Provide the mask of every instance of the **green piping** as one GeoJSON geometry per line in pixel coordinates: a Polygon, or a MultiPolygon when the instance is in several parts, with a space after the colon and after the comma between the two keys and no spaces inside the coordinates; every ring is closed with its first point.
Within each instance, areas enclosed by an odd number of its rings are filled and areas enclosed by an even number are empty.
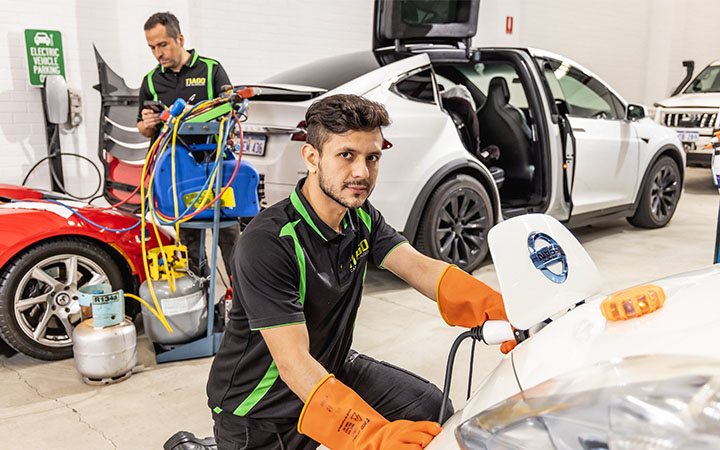
{"type": "Polygon", "coordinates": [[[151,70],[147,75],[148,85],[149,90],[152,96],[154,101],[158,101],[158,98],[157,93],[154,88],[154,84],[152,80],[152,77],[157,67],[151,70]]]}
{"type": "Polygon", "coordinates": [[[321,233],[312,220],[304,206],[300,200],[296,191],[293,191],[290,196],[291,201],[293,205],[298,212],[305,220],[317,233],[323,240],[327,242],[327,238],[321,233]]]}
{"type": "Polygon", "coordinates": [[[212,78],[213,66],[218,63],[212,60],[204,58],[198,58],[202,61],[205,62],[208,68],[208,71],[206,83],[207,88],[208,100],[214,99],[213,92],[213,82],[212,78]]]}
{"type": "Polygon", "coordinates": [[[302,247],[301,247],[296,233],[294,227],[300,222],[300,218],[297,221],[288,223],[281,229],[280,237],[289,236],[293,239],[296,256],[300,272],[299,289],[299,300],[301,305],[304,305],[306,288],[306,267],[305,256],[302,247]]]}
{"type": "Polygon", "coordinates": [[[369,232],[371,232],[372,221],[370,215],[361,208],[358,208],[357,211],[358,216],[366,226],[369,232]]]}
{"type": "Polygon", "coordinates": [[[215,407],[213,410],[215,413],[220,414],[223,410],[223,409],[219,407],[215,407]]]}
{"type": "Polygon", "coordinates": [[[192,59],[190,63],[190,67],[193,67],[197,60],[199,55],[200,54],[196,53],[198,52],[193,50],[193,54],[192,59]]]}
{"type": "Polygon", "coordinates": [[[378,266],[378,268],[385,270],[385,269],[383,266],[383,264],[388,255],[393,251],[399,246],[409,242],[406,240],[403,241],[397,244],[387,252],[387,253],[383,258],[381,262],[378,266]]]}
{"type": "Polygon", "coordinates": [[[279,374],[274,360],[270,365],[264,376],[252,392],[233,412],[234,415],[245,416],[267,393],[279,376],[279,374]]]}

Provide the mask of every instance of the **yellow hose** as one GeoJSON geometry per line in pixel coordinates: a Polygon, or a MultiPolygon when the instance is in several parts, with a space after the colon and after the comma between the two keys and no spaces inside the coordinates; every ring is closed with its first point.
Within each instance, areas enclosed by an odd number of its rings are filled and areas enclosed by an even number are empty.
{"type": "MultiPolygon", "coordinates": [[[[155,309],[151,308],[146,302],[142,301],[158,318],[168,331],[168,332],[173,333],[172,329],[169,325],[163,313],[153,289],[147,259],[147,251],[145,243],[146,222],[145,219],[146,212],[144,184],[145,177],[148,165],[152,152],[148,152],[142,170],[140,183],[141,199],[141,224],[140,237],[143,260],[143,265],[146,277],[153,301],[154,301],[155,309]]],[[[162,152],[166,148],[167,142],[166,143],[161,150],[162,152]]],[[[158,244],[162,244],[160,240],[158,244]]],[[[153,186],[150,183],[150,188],[153,186]]]]}
{"type": "Polygon", "coordinates": [[[140,297],[130,293],[124,293],[125,296],[136,300],[146,307],[160,320],[169,332],[173,332],[169,327],[166,321],[161,309],[160,308],[159,313],[153,308],[144,300],[140,297]]]}
{"type": "MultiPolygon", "coordinates": [[[[169,332],[174,333],[166,319],[160,306],[153,288],[147,260],[147,249],[145,243],[146,219],[145,221],[146,212],[144,181],[152,152],[148,152],[142,169],[140,186],[141,206],[141,245],[145,275],[155,308],[153,308],[141,298],[132,294],[124,294],[140,302],[150,310],[161,322],[169,332]]],[[[175,121],[176,125],[173,130],[171,163],[175,219],[177,219],[179,214],[177,199],[177,192],[175,168],[175,150],[177,131],[177,125],[179,121],[187,112],[183,111],[175,121]]],[[[164,251],[155,216],[151,213],[151,221],[165,266],[166,271],[169,275],[169,284],[172,292],[175,286],[174,273],[170,270],[167,256],[164,251]]],[[[155,166],[150,176],[148,192],[148,200],[152,203],[152,188],[155,172],[158,166],[155,166]]],[[[176,244],[179,240],[179,224],[191,219],[184,219],[176,222],[176,244]]],[[[221,157],[222,139],[219,139],[216,161],[221,157]]],[[[211,177],[210,183],[211,189],[219,166],[216,165],[211,177]]],[[[156,159],[167,149],[168,142],[167,140],[158,153],[156,159]]],[[[201,201],[201,205],[206,202],[211,191],[209,188],[201,201]]],[[[221,137],[224,124],[227,119],[223,119],[220,124],[219,134],[221,137]]],[[[203,102],[199,106],[207,102],[203,102]]]]}

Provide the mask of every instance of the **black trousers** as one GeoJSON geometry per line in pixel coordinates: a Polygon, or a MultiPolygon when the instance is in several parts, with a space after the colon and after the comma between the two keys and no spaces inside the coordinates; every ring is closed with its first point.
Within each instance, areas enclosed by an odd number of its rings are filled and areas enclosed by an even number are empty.
{"type": "MultiPolygon", "coordinates": [[[[334,375],[356,392],[370,405],[384,417],[390,421],[402,419],[417,421],[431,420],[437,422],[443,394],[437,387],[428,381],[406,370],[352,351],[341,370],[334,375]]],[[[215,420],[214,433],[219,450],[305,450],[316,449],[320,444],[299,433],[296,426],[286,432],[274,433],[223,423],[222,414],[212,416],[215,420]]],[[[447,411],[452,414],[453,408],[448,399],[447,411]]]]}

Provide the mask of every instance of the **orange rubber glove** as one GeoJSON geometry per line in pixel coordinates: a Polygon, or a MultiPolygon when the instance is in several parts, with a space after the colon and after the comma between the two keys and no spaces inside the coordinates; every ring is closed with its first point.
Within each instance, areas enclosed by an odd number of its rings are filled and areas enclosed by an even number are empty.
{"type": "Polygon", "coordinates": [[[487,320],[508,320],[501,295],[484,283],[476,279],[456,266],[450,265],[442,274],[437,287],[437,303],[443,319],[450,325],[470,328],[481,325],[487,320]]]}
{"type": "MultiPolygon", "coordinates": [[[[436,299],[441,315],[448,325],[470,328],[482,325],[486,320],[503,320],[508,321],[503,301],[501,294],[457,267],[453,265],[449,265],[442,274],[438,282],[436,299]]],[[[501,343],[501,351],[508,354],[517,344],[514,340],[501,343]]]]}
{"type": "Polygon", "coordinates": [[[422,450],[442,430],[438,423],[429,421],[417,422],[402,420],[390,422],[368,405],[358,394],[338,380],[331,374],[319,382],[306,402],[298,421],[298,431],[333,450],[422,450]]]}

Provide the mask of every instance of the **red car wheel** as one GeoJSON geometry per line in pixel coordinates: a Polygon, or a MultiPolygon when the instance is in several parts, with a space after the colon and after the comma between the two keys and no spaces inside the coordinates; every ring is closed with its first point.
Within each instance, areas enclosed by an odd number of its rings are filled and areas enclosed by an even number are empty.
{"type": "Polygon", "coordinates": [[[109,283],[116,289],[124,287],[122,273],[111,256],[97,245],[80,239],[65,238],[39,244],[24,251],[14,258],[5,268],[0,279],[0,335],[6,343],[18,351],[39,359],[48,360],[64,359],[72,356],[72,330],[81,320],[80,307],[78,301],[78,289],[86,285],[109,283]]]}

